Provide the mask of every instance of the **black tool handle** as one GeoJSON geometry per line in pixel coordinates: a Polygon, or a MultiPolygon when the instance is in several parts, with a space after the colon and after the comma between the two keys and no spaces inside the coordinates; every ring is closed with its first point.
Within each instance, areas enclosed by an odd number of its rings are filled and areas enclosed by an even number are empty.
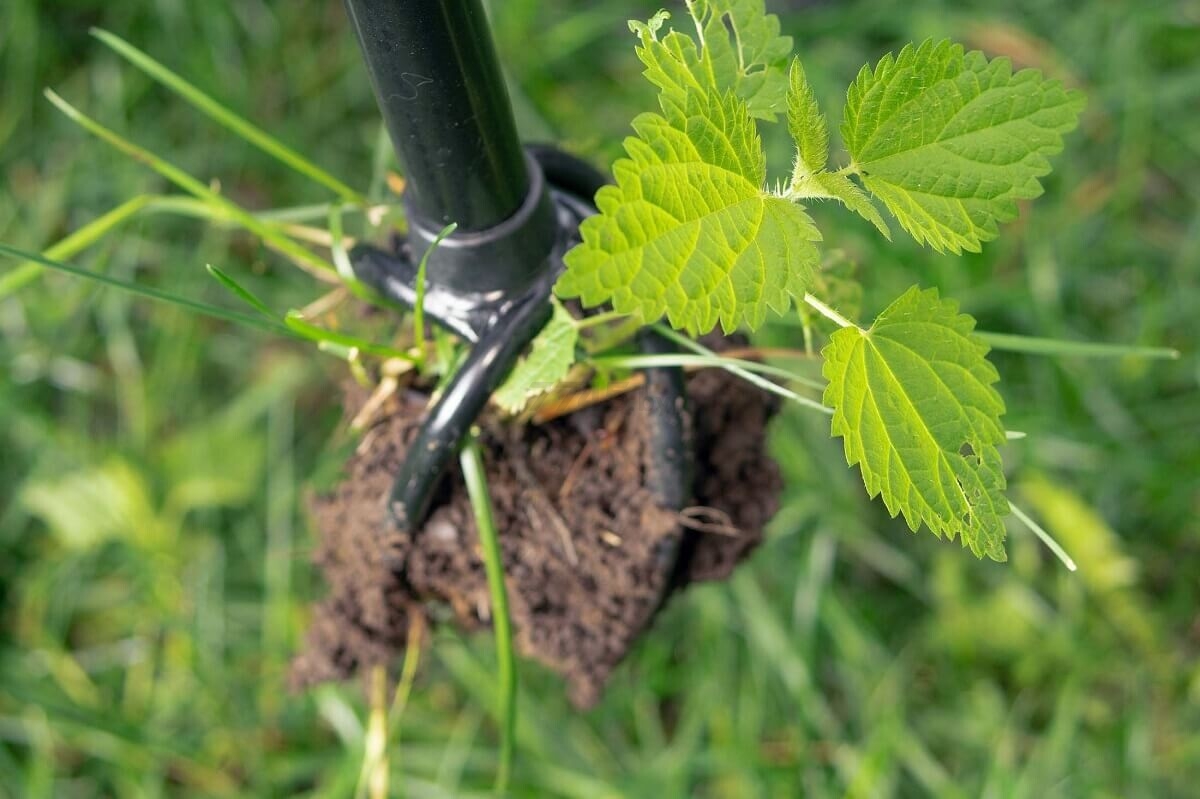
{"type": "Polygon", "coordinates": [[[513,215],[525,200],[529,185],[527,168],[484,11],[479,0],[346,0],[347,9],[364,55],[376,97],[407,180],[406,192],[410,205],[428,223],[441,227],[454,221],[462,231],[487,230],[513,215]]]}

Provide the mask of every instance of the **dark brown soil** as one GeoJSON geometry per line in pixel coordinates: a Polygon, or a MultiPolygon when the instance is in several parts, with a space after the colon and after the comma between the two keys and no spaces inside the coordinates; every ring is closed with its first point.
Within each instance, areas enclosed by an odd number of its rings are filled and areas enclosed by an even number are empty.
{"type": "MultiPolygon", "coordinates": [[[[502,549],[513,622],[520,651],[565,675],[571,699],[582,708],[596,703],[607,678],[657,612],[665,595],[691,581],[722,579],[760,542],[763,526],[778,508],[779,470],[765,453],[764,427],[776,408],[771,397],[722,372],[708,371],[691,376],[687,387],[694,444],[692,506],[680,514],[657,506],[645,478],[655,455],[647,443],[649,401],[642,390],[541,426],[515,427],[484,423],[485,462],[502,549]],[[673,572],[669,563],[682,538],[681,560],[673,572]]],[[[347,479],[312,507],[322,539],[316,557],[330,593],[316,608],[305,650],[292,666],[296,686],[349,677],[369,665],[391,663],[404,646],[411,618],[420,613],[427,621],[431,603],[449,606],[457,623],[468,630],[490,623],[490,602],[475,526],[464,485],[453,470],[426,525],[415,536],[395,529],[386,515],[385,497],[424,408],[424,395],[396,396],[364,437],[347,467],[347,479]]],[[[353,412],[362,397],[346,404],[353,412]]]]}

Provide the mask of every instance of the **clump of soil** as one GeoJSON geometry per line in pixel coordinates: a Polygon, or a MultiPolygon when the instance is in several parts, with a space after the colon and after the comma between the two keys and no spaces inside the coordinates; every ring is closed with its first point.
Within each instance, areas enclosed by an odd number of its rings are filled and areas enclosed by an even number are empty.
{"type": "MultiPolygon", "coordinates": [[[[644,389],[540,426],[516,426],[484,422],[485,461],[502,551],[518,650],[564,674],[573,703],[585,708],[596,702],[608,677],[672,591],[692,581],[723,579],[761,541],[763,526],[777,509],[781,477],[765,452],[764,427],[777,408],[772,397],[723,372],[706,370],[687,380],[692,454],[692,506],[681,513],[660,507],[647,484],[655,456],[648,443],[650,401],[644,389]]],[[[384,500],[425,407],[424,394],[396,395],[366,434],[347,467],[347,479],[312,506],[322,540],[315,558],[329,586],[329,594],[316,608],[305,650],[292,666],[296,686],[349,677],[369,666],[390,663],[404,646],[410,623],[419,615],[427,622],[431,604],[449,606],[457,623],[468,630],[490,624],[490,601],[473,517],[461,477],[452,469],[427,523],[415,534],[393,527],[384,500]]],[[[362,400],[346,403],[352,411],[362,400]]]]}

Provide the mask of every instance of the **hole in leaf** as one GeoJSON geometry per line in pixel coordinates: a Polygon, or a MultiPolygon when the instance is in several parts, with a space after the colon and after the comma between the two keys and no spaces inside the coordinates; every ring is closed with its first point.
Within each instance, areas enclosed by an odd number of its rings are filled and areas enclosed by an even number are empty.
{"type": "Polygon", "coordinates": [[[727,12],[721,16],[721,20],[729,36],[733,38],[736,43],[737,39],[737,31],[731,14],[727,12]]]}

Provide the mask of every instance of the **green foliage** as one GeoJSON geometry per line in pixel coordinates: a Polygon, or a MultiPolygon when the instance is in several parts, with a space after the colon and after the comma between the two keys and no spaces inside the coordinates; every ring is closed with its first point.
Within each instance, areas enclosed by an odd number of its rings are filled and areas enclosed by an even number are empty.
{"type": "Polygon", "coordinates": [[[881,496],[892,517],[901,513],[914,532],[922,522],[937,535],[960,539],[977,555],[1005,561],[1003,517],[1008,507],[1003,492],[1006,484],[997,447],[1006,439],[999,419],[1005,405],[993,385],[999,378],[995,368],[986,360],[987,346],[972,335],[975,320],[957,312],[957,303],[939,299],[936,290],[920,291],[914,286],[882,312],[868,331],[848,326],[833,335],[824,350],[824,373],[829,382],[824,401],[834,408],[833,433],[843,437],[848,464],[859,465],[870,496],[881,496]]]}
{"type": "Polygon", "coordinates": [[[781,314],[810,287],[818,234],[805,213],[790,202],[831,198],[869,221],[888,239],[891,234],[879,211],[850,175],[857,175],[915,238],[940,250],[974,250],[996,235],[996,225],[1016,215],[1016,200],[1038,196],[1050,155],[1062,149],[1062,135],[1074,127],[1083,103],[1081,96],[1029,69],[1013,74],[1006,59],[991,60],[946,41],[906,47],[898,57],[885,56],[874,70],[864,67],[849,91],[842,132],[853,162],[843,170],[828,172],[828,127],[798,58],[784,80],[785,38],[777,36],[778,24],[756,3],[689,3],[697,38],[666,28],[669,15],[662,11],[646,23],[631,22],[647,79],[658,88],[661,114],[643,114],[632,123],[637,136],[625,140],[627,156],[613,167],[617,186],[604,188],[595,199],[601,214],[583,224],[581,245],[570,253],[558,293],[655,321],[665,315],[673,326],[696,335],[720,323],[727,332],[741,324],[758,327],[769,309],[781,314]],[[763,104],[784,91],[788,127],[796,146],[795,165],[787,187],[773,194],[766,190],[765,158],[754,119],[774,120],[763,104]]]}
{"type": "Polygon", "coordinates": [[[821,113],[800,61],[797,57],[791,64],[787,100],[788,128],[796,147],[795,162],[788,192],[791,196],[819,199],[834,199],[873,224],[885,238],[890,239],[890,230],[866,194],[843,173],[825,171],[828,160],[828,128],[825,116],[821,113]]]}
{"type": "Polygon", "coordinates": [[[792,48],[792,37],[780,36],[780,25],[777,16],[766,13],[764,0],[688,0],[689,9],[701,34],[701,58],[689,61],[690,71],[707,74],[720,94],[731,91],[746,102],[747,109],[752,116],[773,122],[785,97],[786,85],[783,69],[792,48]]]}
{"type": "MultiPolygon", "coordinates": [[[[783,413],[770,432],[786,482],[781,511],[763,548],[727,582],[676,599],[610,683],[602,709],[582,716],[565,705],[559,679],[519,661],[521,713],[513,797],[680,796],[1191,796],[1200,776],[1200,715],[1192,631],[1200,555],[1194,474],[1200,474],[1194,309],[1200,302],[1196,268],[1200,46],[1177,4],[1039,2],[1034,13],[997,15],[992,4],[868,0],[811,7],[772,2],[800,42],[813,80],[877,59],[880,30],[899,41],[969,31],[973,48],[1016,53],[981,38],[990,29],[1027,43],[1047,74],[1085,76],[1099,122],[1062,153],[1064,174],[1093,178],[1089,192],[1049,191],[1029,216],[958,271],[861,236],[823,207],[826,238],[862,263],[868,306],[884,307],[881,284],[953,274],[955,294],[1026,335],[1184,347],[1184,360],[1145,364],[1133,350],[1110,360],[1001,356],[1009,423],[1031,433],[1007,448],[1022,464],[1014,500],[1036,515],[1081,563],[1069,579],[1013,525],[1006,568],[977,562],[927,536],[897,539],[881,509],[864,508],[857,473],[830,466],[827,420],[806,411],[783,413]],[[1035,292],[1012,266],[1038,269],[1035,292]],[[1051,482],[1058,497],[1032,491],[1051,482]]],[[[345,462],[324,444],[337,418],[329,365],[307,346],[46,271],[0,305],[0,716],[0,796],[351,796],[363,762],[366,710],[360,682],[289,696],[282,675],[320,585],[311,575],[312,539],[303,509],[310,476],[345,462]],[[39,485],[41,505],[71,507],[73,475],[108,473],[115,452],[146,488],[110,476],[99,500],[134,509],[147,493],[166,534],[151,550],[141,546],[145,518],[127,517],[99,546],[75,547],[18,498],[39,485]],[[177,502],[169,494],[196,481],[217,483],[177,502]]],[[[4,0],[0,33],[1,240],[34,252],[156,183],[135,161],[107,157],[36,97],[44,85],[61,86],[145,146],[232,188],[234,175],[262,209],[322,200],[322,189],[247,147],[217,146],[197,129],[195,111],[126,70],[118,80],[102,47],[62,33],[62,3],[4,0]],[[25,164],[46,164],[31,182],[25,164]]],[[[340,124],[372,115],[353,37],[331,35],[332,18],[301,4],[168,4],[137,1],[94,5],[88,20],[123,34],[336,174],[365,180],[370,129],[340,124]],[[280,96],[280,65],[297,78],[280,96]]],[[[493,3],[499,51],[515,82],[568,142],[618,142],[637,94],[612,88],[625,45],[611,28],[635,3],[493,3]]],[[[491,637],[441,631],[391,741],[394,795],[489,796],[496,767],[496,661],[491,637]]],[[[277,309],[302,306],[312,289],[226,227],[142,213],[96,247],[48,256],[192,297],[225,300],[201,264],[220,263],[277,309]]],[[[771,324],[754,335],[761,345],[797,347],[795,329],[771,324]]],[[[854,319],[858,314],[815,283],[809,290],[854,319]]]]}
{"type": "Polygon", "coordinates": [[[1017,200],[1035,198],[1043,192],[1038,178],[1051,171],[1047,157],[1062,150],[1062,136],[1074,128],[1084,103],[1081,95],[1031,69],[1013,73],[1008,59],[987,60],[981,52],[969,52],[948,41],[927,41],[919,46],[907,45],[897,57],[885,56],[873,70],[865,66],[848,92],[842,134],[853,161],[852,168],[913,237],[941,251],[979,251],[982,242],[996,238],[997,223],[1011,220],[1017,213],[1017,200]]]}
{"type": "Polygon", "coordinates": [[[600,213],[582,224],[583,243],[567,255],[567,270],[555,288],[562,297],[580,297],[588,307],[609,301],[617,311],[639,315],[649,323],[665,315],[673,326],[693,334],[709,332],[719,321],[727,332],[744,323],[754,327],[762,323],[769,308],[781,314],[806,290],[818,254],[812,243],[819,235],[805,212],[792,203],[764,193],[765,161],[757,134],[741,100],[712,92],[689,94],[686,110],[668,111],[672,118],[644,113],[633,122],[638,137],[625,140],[628,157],[614,165],[616,185],[603,188],[595,197],[600,213]]]}
{"type": "MultiPolygon", "coordinates": [[[[863,287],[857,278],[857,265],[842,252],[834,250],[826,255],[815,277],[811,292],[823,302],[844,316],[851,319],[858,318],[862,309],[863,287]]],[[[830,321],[821,316],[812,306],[805,304],[798,307],[800,317],[805,324],[811,326],[815,325],[830,326],[830,321]]]]}
{"type": "Polygon", "coordinates": [[[575,361],[575,349],[578,339],[578,328],[568,311],[556,301],[551,319],[534,339],[529,354],[519,361],[500,388],[493,395],[494,401],[510,414],[519,413],[532,398],[552,388],[565,378],[575,361]]]}
{"type": "Polygon", "coordinates": [[[708,332],[719,322],[728,333],[743,323],[755,328],[765,320],[768,308],[781,314],[806,292],[816,261],[818,232],[803,209],[766,191],[766,158],[748,104],[734,92],[723,90],[710,71],[700,72],[697,64],[707,64],[692,40],[674,30],[661,41],[656,37],[665,18],[660,15],[645,25],[633,25],[641,40],[639,52],[651,81],[660,87],[661,114],[642,114],[632,123],[637,136],[625,140],[626,157],[614,165],[615,186],[604,187],[595,198],[600,213],[581,225],[582,243],[566,255],[567,270],[555,288],[561,297],[578,297],[589,307],[609,301],[618,312],[640,315],[649,324],[665,315],[673,326],[695,335],[708,332]]]}
{"type": "Polygon", "coordinates": [[[796,162],[793,174],[793,184],[799,179],[812,176],[823,171],[828,161],[828,140],[829,136],[827,122],[820,110],[799,58],[795,58],[791,65],[786,103],[787,109],[788,128],[796,147],[796,162]]]}
{"type": "Polygon", "coordinates": [[[851,179],[841,172],[830,172],[822,171],[793,183],[792,191],[807,198],[836,200],[850,210],[873,224],[886,239],[891,240],[890,229],[870,199],[851,179]]]}
{"type": "Polygon", "coordinates": [[[756,118],[774,122],[788,87],[783,69],[792,47],[791,37],[779,36],[779,18],[766,13],[763,0],[688,0],[688,7],[699,41],[672,29],[659,41],[658,36],[670,14],[662,10],[646,23],[630,21],[630,28],[642,42],[636,52],[647,68],[643,75],[661,91],[660,102],[673,107],[683,106],[689,93],[710,88],[722,95],[730,92],[745,102],[747,113],[756,118]]]}
{"type": "MultiPolygon", "coordinates": [[[[864,333],[828,304],[840,281],[816,276],[818,233],[799,201],[834,200],[866,220],[890,241],[890,229],[857,177],[916,239],[939,250],[976,250],[1017,212],[1017,201],[1040,195],[1042,177],[1083,107],[1082,96],[1030,69],[1013,74],[1007,59],[989,60],[948,41],[911,46],[863,70],[849,90],[842,132],[852,163],[829,171],[829,130],[801,62],[795,58],[785,79],[781,67],[790,47],[760,2],[688,3],[697,38],[667,28],[668,13],[661,12],[645,23],[631,22],[647,79],[658,88],[662,114],[639,115],[614,172],[616,183],[596,195],[599,214],[582,224],[582,243],[568,254],[557,292],[591,306],[604,303],[651,323],[665,316],[673,327],[694,334],[761,325],[770,310],[782,315],[794,302],[807,303],[843,327],[826,347],[827,403],[835,407],[833,434],[844,436],[849,463],[861,465],[866,488],[915,529],[923,522],[939,536],[960,536],[976,555],[1004,559],[1004,478],[997,447],[1004,439],[995,370],[985,361],[986,346],[969,336],[975,322],[933,295],[905,294],[864,333]],[[775,120],[764,108],[782,90],[795,154],[789,183],[770,193],[756,119],[775,120]]],[[[810,350],[814,316],[807,310],[801,314],[810,350]]]]}

